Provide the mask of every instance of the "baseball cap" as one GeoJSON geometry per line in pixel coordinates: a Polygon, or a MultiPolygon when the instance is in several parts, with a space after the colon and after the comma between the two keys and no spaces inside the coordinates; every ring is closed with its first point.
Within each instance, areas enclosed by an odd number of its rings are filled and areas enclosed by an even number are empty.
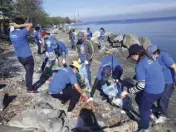
{"type": "Polygon", "coordinates": [[[79,32],[78,35],[78,40],[81,40],[84,36],[84,32],[79,32]]]}
{"type": "Polygon", "coordinates": [[[151,57],[152,57],[154,52],[158,49],[156,45],[151,45],[149,46],[148,46],[147,50],[147,54],[151,57]]]}
{"type": "Polygon", "coordinates": [[[129,52],[129,57],[128,55],[127,59],[131,57],[131,56],[139,53],[143,48],[143,47],[137,44],[134,44],[130,46],[128,50],[129,52]]]}
{"type": "Polygon", "coordinates": [[[111,75],[111,67],[109,66],[107,66],[103,68],[102,72],[101,76],[102,74],[102,79],[105,81],[107,81],[111,75]]]}

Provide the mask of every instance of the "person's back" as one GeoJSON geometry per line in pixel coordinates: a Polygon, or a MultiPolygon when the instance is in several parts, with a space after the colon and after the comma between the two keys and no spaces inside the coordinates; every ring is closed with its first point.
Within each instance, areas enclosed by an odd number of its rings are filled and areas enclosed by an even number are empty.
{"type": "Polygon", "coordinates": [[[137,81],[138,80],[139,80],[141,81],[142,77],[144,81],[145,79],[145,86],[144,91],[148,93],[154,94],[158,94],[162,92],[163,92],[164,88],[164,78],[162,70],[160,65],[158,61],[153,61],[148,58],[149,57],[144,57],[136,66],[137,81]],[[143,75],[144,74],[146,75],[143,75]]]}
{"type": "Polygon", "coordinates": [[[175,63],[171,56],[168,54],[164,52],[161,52],[158,57],[158,60],[162,68],[163,73],[164,75],[165,83],[168,84],[172,84],[174,82],[173,77],[173,75],[174,71],[169,67],[175,63]]]}
{"type": "Polygon", "coordinates": [[[97,76],[98,79],[101,80],[101,73],[104,67],[109,66],[113,68],[113,71],[118,65],[119,67],[123,72],[123,70],[117,58],[118,57],[112,56],[104,56],[101,62],[101,64],[98,71],[97,76]]]}
{"type": "Polygon", "coordinates": [[[20,57],[28,57],[32,55],[29,45],[29,44],[26,37],[28,33],[27,29],[25,28],[21,29],[15,29],[14,31],[10,32],[10,39],[13,45],[17,56],[20,57]]]}

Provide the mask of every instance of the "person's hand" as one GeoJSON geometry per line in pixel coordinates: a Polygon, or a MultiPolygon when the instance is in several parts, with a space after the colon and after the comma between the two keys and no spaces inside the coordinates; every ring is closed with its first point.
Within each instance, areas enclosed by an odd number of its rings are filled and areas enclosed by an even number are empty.
{"type": "Polygon", "coordinates": [[[86,102],[87,98],[86,94],[84,92],[81,96],[82,101],[85,102],[86,102]]]}
{"type": "Polygon", "coordinates": [[[87,103],[93,103],[93,98],[91,96],[87,101],[87,103]]]}
{"type": "Polygon", "coordinates": [[[117,79],[113,79],[114,83],[118,83],[120,81],[117,79]]]}
{"type": "Polygon", "coordinates": [[[78,62],[79,63],[81,63],[81,59],[79,57],[78,62]]]}
{"type": "Polygon", "coordinates": [[[66,62],[65,58],[64,60],[63,58],[62,63],[65,64],[66,62]]]}
{"type": "Polygon", "coordinates": [[[127,97],[129,94],[127,91],[123,91],[121,94],[121,98],[123,99],[127,97]]]}
{"type": "Polygon", "coordinates": [[[85,65],[89,64],[89,63],[86,59],[84,62],[85,65]]]}

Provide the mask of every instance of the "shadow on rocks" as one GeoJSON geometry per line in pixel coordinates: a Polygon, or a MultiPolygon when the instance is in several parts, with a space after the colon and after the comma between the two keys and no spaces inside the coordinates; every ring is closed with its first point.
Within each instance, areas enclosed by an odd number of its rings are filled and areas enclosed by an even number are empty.
{"type": "Polygon", "coordinates": [[[92,111],[92,110],[84,108],[80,111],[80,113],[77,121],[77,125],[76,128],[72,129],[72,132],[94,132],[98,131],[99,132],[103,132],[103,131],[99,125],[93,112],[92,111]]]}
{"type": "Polygon", "coordinates": [[[48,68],[46,68],[46,69],[41,75],[39,80],[33,84],[33,86],[35,89],[36,90],[40,88],[52,75],[54,72],[58,72],[57,71],[53,71],[48,68]]]}
{"type": "Polygon", "coordinates": [[[4,109],[7,107],[8,107],[8,105],[17,97],[15,96],[10,96],[7,94],[5,94],[4,97],[3,101],[4,109]]]}

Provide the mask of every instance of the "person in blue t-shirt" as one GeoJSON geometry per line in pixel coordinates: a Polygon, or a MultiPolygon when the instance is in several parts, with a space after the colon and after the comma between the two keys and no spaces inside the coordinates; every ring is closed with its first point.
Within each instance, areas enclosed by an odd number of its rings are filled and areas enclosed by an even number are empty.
{"type": "Polygon", "coordinates": [[[144,132],[142,131],[148,130],[149,126],[149,117],[151,114],[151,110],[150,110],[155,101],[156,101],[161,97],[164,90],[164,84],[165,86],[164,78],[163,74],[162,69],[158,61],[155,61],[149,57],[148,56],[144,49],[140,45],[136,44],[132,45],[131,45],[129,49],[129,55],[128,59],[130,57],[135,61],[137,62],[136,66],[136,70],[135,70],[137,82],[132,88],[128,89],[128,93],[134,94],[132,93],[138,93],[137,96],[137,100],[136,100],[139,106],[140,118],[141,116],[140,126],[139,131],[144,132]]]}
{"type": "Polygon", "coordinates": [[[90,29],[91,28],[87,28],[87,39],[90,41],[92,37],[92,33],[90,29]]]}
{"type": "Polygon", "coordinates": [[[66,57],[68,54],[68,49],[64,43],[60,41],[57,40],[57,48],[54,49],[57,57],[58,62],[56,63],[59,65],[63,64],[61,65],[66,66],[66,57]]]}
{"type": "Polygon", "coordinates": [[[50,65],[49,69],[51,70],[54,65],[57,61],[56,55],[54,49],[57,48],[57,42],[56,38],[52,35],[51,36],[49,31],[45,31],[47,32],[42,33],[42,39],[43,37],[42,44],[45,49],[43,62],[41,68],[41,72],[43,72],[45,68],[48,61],[48,60],[50,61],[50,65]]]}
{"type": "Polygon", "coordinates": [[[79,85],[77,81],[76,75],[79,71],[80,65],[77,61],[73,61],[71,65],[69,67],[61,69],[56,73],[54,77],[49,86],[49,92],[52,97],[57,98],[61,100],[63,104],[70,100],[70,104],[68,108],[68,112],[70,112],[72,111],[79,100],[81,94],[81,96],[83,101],[86,101],[87,99],[87,97],[82,90],[79,85]]]}
{"type": "Polygon", "coordinates": [[[165,82],[165,88],[164,92],[162,96],[159,100],[159,105],[158,103],[159,108],[159,112],[161,112],[161,114],[159,118],[158,118],[156,122],[159,123],[164,123],[166,119],[167,109],[168,109],[169,101],[174,90],[174,84],[176,81],[176,65],[172,57],[168,54],[164,52],[160,52],[156,45],[152,45],[147,48],[148,55],[152,57],[155,60],[159,61],[160,65],[161,65],[164,76],[165,82]]]}
{"type": "MultiPolygon", "coordinates": [[[[120,78],[123,73],[123,69],[120,64],[117,58],[118,57],[112,56],[106,56],[101,60],[101,64],[98,71],[97,76],[95,80],[90,94],[90,99],[89,97],[88,101],[93,101],[93,96],[95,92],[96,89],[100,90],[101,94],[108,99],[108,102],[110,102],[108,96],[103,93],[102,89],[101,89],[104,84],[109,84],[110,79],[114,79],[113,80],[119,87],[119,84],[120,78]]],[[[121,90],[119,89],[118,88],[119,92],[119,94],[121,90]]]]}
{"type": "Polygon", "coordinates": [[[106,29],[102,28],[100,30],[100,44],[101,48],[105,48],[105,42],[104,44],[105,34],[105,30],[106,29]]]}
{"type": "Polygon", "coordinates": [[[9,24],[15,28],[14,30],[10,32],[10,39],[12,43],[15,50],[16,56],[17,56],[19,61],[23,66],[25,69],[26,73],[25,78],[27,90],[27,93],[36,93],[36,92],[32,86],[33,82],[32,83],[33,78],[34,66],[34,61],[31,50],[30,49],[29,44],[27,40],[27,37],[28,33],[32,27],[32,24],[30,23],[25,23],[25,20],[22,18],[18,17],[13,21],[16,23],[13,23],[9,24]]]}
{"type": "Polygon", "coordinates": [[[74,29],[72,29],[71,31],[70,29],[69,35],[69,39],[71,44],[71,48],[74,49],[75,47],[75,36],[73,32],[74,32],[74,29]]]}
{"type": "Polygon", "coordinates": [[[36,27],[35,29],[34,36],[36,45],[37,43],[38,49],[37,53],[40,54],[41,54],[41,40],[40,31],[40,27],[36,27]]]}

